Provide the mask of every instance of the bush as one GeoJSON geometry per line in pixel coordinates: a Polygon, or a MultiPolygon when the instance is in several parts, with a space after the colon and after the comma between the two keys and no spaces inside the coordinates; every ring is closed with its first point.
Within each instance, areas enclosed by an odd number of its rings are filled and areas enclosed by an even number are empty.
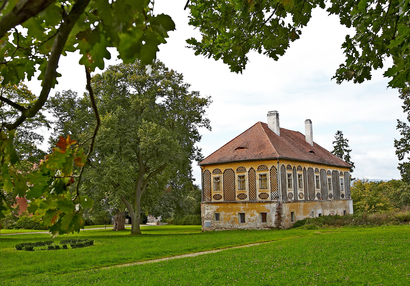
{"type": "MultiPolygon", "coordinates": [[[[178,225],[200,225],[202,224],[201,215],[197,214],[199,215],[189,215],[185,216],[182,218],[175,218],[172,220],[173,224],[178,225]]],[[[168,221],[170,221],[169,219],[168,221]]]]}
{"type": "Polygon", "coordinates": [[[396,214],[395,217],[397,220],[404,223],[405,222],[410,222],[410,211],[405,211],[407,212],[401,212],[396,214]]]}
{"type": "Polygon", "coordinates": [[[45,229],[47,228],[41,226],[40,223],[35,221],[33,217],[30,217],[26,215],[21,215],[18,219],[14,227],[16,229],[34,229],[38,230],[45,229]]]}
{"type": "Polygon", "coordinates": [[[0,221],[1,228],[8,229],[13,229],[15,226],[18,219],[19,218],[15,216],[11,213],[7,215],[2,219],[0,221]]]}
{"type": "Polygon", "coordinates": [[[100,225],[111,224],[111,216],[109,212],[107,211],[100,211],[96,213],[92,216],[92,221],[93,221],[95,225],[100,225]]]}
{"type": "Polygon", "coordinates": [[[85,220],[85,226],[95,225],[93,224],[95,224],[93,220],[89,217],[86,217],[85,220]]]}
{"type": "Polygon", "coordinates": [[[50,245],[48,245],[47,249],[50,250],[54,250],[54,246],[50,245]]]}
{"type": "Polygon", "coordinates": [[[34,246],[32,245],[26,245],[24,248],[25,251],[34,251],[34,246]]]}
{"type": "Polygon", "coordinates": [[[59,243],[64,245],[69,244],[70,244],[71,248],[80,248],[84,247],[91,246],[94,244],[94,240],[84,239],[66,239],[68,240],[63,240],[59,243]]]}

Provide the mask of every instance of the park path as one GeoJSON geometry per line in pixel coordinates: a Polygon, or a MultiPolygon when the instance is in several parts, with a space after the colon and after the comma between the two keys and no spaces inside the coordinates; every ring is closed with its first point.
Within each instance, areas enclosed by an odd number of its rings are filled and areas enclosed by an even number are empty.
{"type": "Polygon", "coordinates": [[[228,247],[219,249],[206,251],[191,253],[180,255],[149,260],[129,263],[115,265],[104,267],[98,268],[101,269],[106,269],[119,268],[131,266],[138,265],[153,263],[183,258],[192,257],[213,253],[217,253],[223,251],[232,249],[236,249],[249,247],[276,242],[274,241],[264,241],[266,242],[261,242],[248,244],[244,245],[228,247]]]}

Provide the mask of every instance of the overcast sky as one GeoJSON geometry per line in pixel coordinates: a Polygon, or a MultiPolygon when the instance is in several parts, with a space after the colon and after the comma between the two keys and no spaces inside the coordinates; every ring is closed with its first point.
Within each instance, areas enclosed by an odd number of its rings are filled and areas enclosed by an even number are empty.
{"type": "MultiPolygon", "coordinates": [[[[266,122],[267,111],[274,110],[279,111],[281,127],[304,133],[304,119],[311,119],[313,123],[313,138],[316,143],[331,151],[335,133],[339,129],[349,141],[352,159],[356,167],[353,176],[357,178],[380,179],[385,180],[401,178],[397,169],[398,162],[394,147],[394,138],[400,138],[396,128],[396,119],[405,120],[397,90],[386,89],[388,81],[382,77],[382,71],[375,72],[372,80],[361,84],[345,83],[338,85],[332,78],[336,69],[345,60],[340,46],[349,30],[339,25],[338,17],[330,17],[322,10],[315,11],[312,19],[299,40],[293,43],[285,55],[277,61],[255,53],[250,55],[250,61],[242,75],[229,72],[229,67],[220,62],[194,55],[193,51],[186,48],[185,39],[199,34],[188,25],[188,11],[183,10],[186,0],[156,0],[155,12],[170,14],[176,24],[176,31],[171,32],[167,44],[161,45],[158,57],[168,67],[184,75],[185,81],[191,85],[192,90],[198,91],[204,96],[211,96],[213,101],[206,116],[211,120],[212,131],[202,130],[203,137],[199,145],[207,156],[238,135],[259,121],[266,122]]],[[[71,89],[81,94],[85,91],[84,69],[77,65],[79,56],[71,55],[61,60],[59,71],[63,75],[58,86],[52,92],[71,89]]],[[[193,167],[197,184],[200,184],[200,169],[195,161],[193,167]]],[[[30,88],[36,92],[40,88],[33,83],[29,83],[30,88]]],[[[111,59],[110,64],[120,63],[111,59]]]]}

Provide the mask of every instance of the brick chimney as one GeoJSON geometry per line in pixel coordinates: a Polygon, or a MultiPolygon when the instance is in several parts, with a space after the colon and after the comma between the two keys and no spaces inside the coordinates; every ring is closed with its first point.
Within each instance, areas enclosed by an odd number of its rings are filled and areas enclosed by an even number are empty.
{"type": "Polygon", "coordinates": [[[306,119],[305,122],[305,138],[306,142],[313,146],[313,134],[312,121],[310,119],[306,119]]]}
{"type": "Polygon", "coordinates": [[[273,131],[279,136],[280,136],[280,129],[279,118],[279,114],[276,110],[274,111],[269,111],[267,115],[267,123],[269,128],[273,131]]]}

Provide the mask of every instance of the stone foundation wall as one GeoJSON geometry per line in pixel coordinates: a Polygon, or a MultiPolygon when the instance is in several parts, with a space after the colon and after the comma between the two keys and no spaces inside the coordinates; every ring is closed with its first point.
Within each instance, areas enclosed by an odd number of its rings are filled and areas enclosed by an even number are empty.
{"type": "Polygon", "coordinates": [[[290,228],[296,221],[311,217],[317,217],[323,215],[340,215],[353,214],[353,200],[336,200],[332,201],[323,201],[291,202],[280,203],[276,202],[211,202],[201,203],[202,221],[202,231],[222,230],[243,229],[266,229],[278,227],[283,228],[290,228]],[[245,220],[241,223],[241,217],[245,220]],[[281,221],[274,222],[279,218],[281,221]],[[281,212],[278,216],[277,210],[281,212]],[[267,222],[262,222],[264,218],[267,222]]]}

